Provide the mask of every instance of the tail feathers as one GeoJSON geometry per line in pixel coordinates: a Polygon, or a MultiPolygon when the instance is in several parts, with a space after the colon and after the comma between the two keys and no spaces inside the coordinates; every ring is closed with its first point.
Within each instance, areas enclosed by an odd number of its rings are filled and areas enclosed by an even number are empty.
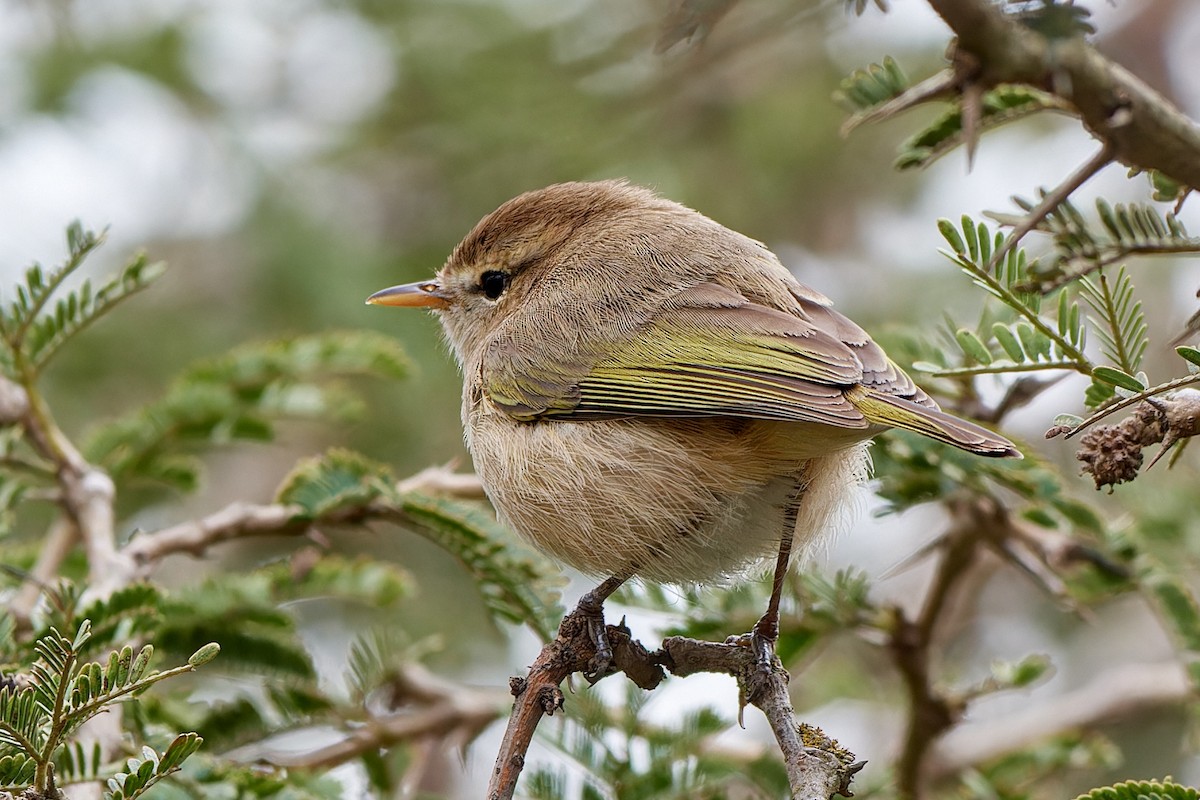
{"type": "Polygon", "coordinates": [[[953,416],[938,409],[920,405],[902,397],[875,392],[860,386],[847,393],[847,398],[870,422],[912,431],[976,454],[989,457],[1023,457],[1012,442],[978,425],[953,416]]]}

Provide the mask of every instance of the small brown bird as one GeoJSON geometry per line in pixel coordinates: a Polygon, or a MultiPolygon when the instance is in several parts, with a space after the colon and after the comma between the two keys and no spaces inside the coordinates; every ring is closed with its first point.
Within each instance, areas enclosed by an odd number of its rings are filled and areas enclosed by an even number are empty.
{"type": "Polygon", "coordinates": [[[892,426],[907,429],[983,456],[1019,456],[1011,441],[944,412],[854,323],[831,307],[830,300],[796,280],[765,246],[672,201],[622,181],[559,184],[515,197],[482,219],[454,251],[435,279],[382,290],[368,298],[370,304],[427,307],[439,316],[464,375],[462,414],[468,446],[487,493],[503,519],[551,556],[587,573],[610,577],[580,604],[595,609],[625,580],[634,576],[665,583],[707,582],[742,572],[771,555],[777,556],[772,599],[753,633],[765,653],[776,637],[781,588],[795,542],[807,545],[824,529],[831,513],[868,471],[865,440],[892,426]]]}

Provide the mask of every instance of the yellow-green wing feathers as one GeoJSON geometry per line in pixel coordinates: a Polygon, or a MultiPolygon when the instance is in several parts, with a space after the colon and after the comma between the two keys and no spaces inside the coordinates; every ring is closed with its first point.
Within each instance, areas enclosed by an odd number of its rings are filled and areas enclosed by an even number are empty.
{"type": "Polygon", "coordinates": [[[1021,457],[1020,453],[1010,441],[975,424],[943,412],[935,406],[920,405],[908,399],[875,391],[859,385],[847,391],[847,397],[872,423],[909,430],[979,455],[997,457],[1021,457]]]}
{"type": "Polygon", "coordinates": [[[644,414],[666,416],[691,415],[726,415],[811,422],[863,430],[870,424],[845,396],[842,388],[859,382],[863,367],[852,351],[842,342],[801,316],[752,303],[734,291],[712,284],[702,284],[673,298],[649,324],[598,360],[579,382],[579,402],[572,415],[644,414]]]}
{"type": "Polygon", "coordinates": [[[858,326],[836,311],[804,293],[793,293],[798,307],[786,311],[755,303],[731,289],[705,282],[670,299],[631,336],[603,347],[590,359],[583,353],[548,364],[543,353],[524,354],[510,342],[503,353],[493,353],[483,379],[490,400],[515,418],[525,420],[628,416],[728,416],[808,422],[864,431],[878,425],[904,428],[979,454],[997,456],[1018,454],[1010,442],[977,426],[944,413],[858,326]]]}
{"type": "Polygon", "coordinates": [[[580,401],[570,416],[652,415],[657,416],[706,416],[721,415],[768,419],[814,422],[845,428],[866,429],[870,423],[848,400],[840,387],[749,370],[717,365],[673,364],[669,366],[597,366],[580,384],[580,401]]]}

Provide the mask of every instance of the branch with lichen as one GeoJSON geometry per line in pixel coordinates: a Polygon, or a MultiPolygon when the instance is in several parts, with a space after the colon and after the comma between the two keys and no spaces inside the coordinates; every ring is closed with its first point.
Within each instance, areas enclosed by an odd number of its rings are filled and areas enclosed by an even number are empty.
{"type": "MultiPolygon", "coordinates": [[[[817,728],[796,722],[788,693],[788,674],[776,657],[768,670],[763,668],[753,649],[739,642],[716,643],[678,636],[665,639],[660,650],[651,652],[631,637],[626,627],[609,625],[605,628],[612,651],[612,669],[595,680],[621,672],[642,689],[654,690],[664,678],[664,669],[680,679],[703,671],[735,676],[744,702],[760,709],[773,730],[784,761],[792,797],[802,800],[826,800],[838,794],[850,796],[850,783],[864,763],[817,728]]],[[[542,718],[560,712],[566,700],[560,684],[575,672],[587,673],[597,652],[589,624],[592,614],[582,606],[565,617],[554,640],[545,645],[525,677],[511,679],[514,702],[486,795],[491,800],[508,800],[513,797],[535,731],[542,718]]]]}
{"type": "Polygon", "coordinates": [[[745,702],[760,709],[770,725],[783,756],[792,797],[802,800],[825,800],[836,795],[852,796],[849,784],[867,762],[857,760],[855,755],[816,727],[796,722],[788,692],[789,674],[776,657],[768,670],[758,661],[753,649],[737,641],[721,643],[701,641],[684,637],[670,637],[663,642],[661,652],[654,657],[674,675],[683,677],[700,672],[729,674],[737,679],[741,696],[745,702]]]}

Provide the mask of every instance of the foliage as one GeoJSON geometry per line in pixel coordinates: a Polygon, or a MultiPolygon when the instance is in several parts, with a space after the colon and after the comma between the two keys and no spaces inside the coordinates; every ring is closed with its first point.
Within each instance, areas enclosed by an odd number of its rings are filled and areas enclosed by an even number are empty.
{"type": "Polygon", "coordinates": [[[1144,797],[1148,800],[1194,800],[1200,793],[1195,787],[1189,787],[1170,781],[1127,781],[1108,787],[1099,788],[1079,796],[1076,800],[1139,800],[1144,797]]]}
{"type": "Polygon", "coordinates": [[[553,602],[559,582],[548,562],[514,539],[513,534],[477,505],[414,492],[400,493],[389,468],[347,451],[334,450],[320,457],[304,461],[286,478],[277,495],[278,502],[298,506],[306,518],[315,519],[348,507],[359,507],[383,500],[414,530],[457,558],[471,575],[490,611],[498,618],[528,625],[544,639],[549,639],[563,611],[553,602]]]}
{"type": "MultiPolygon", "coordinates": [[[[406,700],[380,701],[403,665],[431,657],[441,649],[435,638],[413,638],[390,621],[414,593],[418,581],[402,565],[376,556],[339,552],[317,532],[317,526],[355,527],[373,519],[394,522],[420,534],[459,560],[492,619],[526,624],[547,637],[558,615],[553,568],[520,547],[484,510],[466,502],[400,489],[389,467],[347,449],[336,449],[300,462],[282,482],[275,506],[231,506],[193,529],[202,537],[214,525],[235,536],[263,513],[266,534],[308,534],[312,543],[281,555],[258,557],[169,589],[132,569],[97,593],[94,571],[85,583],[74,581],[69,560],[54,585],[41,587],[42,602],[0,618],[0,789],[51,797],[62,782],[103,784],[108,798],[132,798],[173,787],[196,795],[237,791],[241,797],[340,797],[341,784],[301,772],[262,773],[214,755],[188,760],[206,740],[210,747],[259,746],[272,735],[331,726],[349,733],[364,720],[390,714],[406,700]],[[348,695],[323,679],[296,604],[353,614],[369,626],[346,645],[348,695]],[[199,705],[176,693],[142,694],[154,683],[195,670],[220,650],[223,680],[238,688],[199,705]],[[90,734],[80,726],[100,713],[144,744],[122,756],[120,740],[90,734]],[[150,671],[155,652],[187,661],[181,668],[150,671]],[[136,695],[139,703],[115,707],[136,695]]],[[[49,273],[30,268],[14,302],[0,310],[0,346],[18,420],[8,420],[2,469],[12,520],[25,519],[23,497],[38,493],[79,526],[81,538],[114,551],[108,570],[128,570],[120,557],[148,542],[166,541],[169,548],[199,553],[216,542],[174,543],[180,527],[140,533],[123,543],[88,516],[70,481],[115,479],[117,489],[149,480],[181,489],[196,488],[202,449],[237,439],[272,440],[282,419],[344,417],[358,409],[337,379],[352,375],[404,376],[408,361],[392,339],[366,332],[312,334],[244,346],[186,369],[162,399],[94,430],[87,447],[79,452],[56,425],[39,382],[50,351],[112,308],[150,274],[135,266],[94,294],[86,285],[53,304],[64,280],[101,241],[73,225],[67,264],[49,273]]],[[[372,773],[379,791],[390,791],[403,774],[377,773],[377,747],[346,755],[372,773]]],[[[15,565],[6,572],[20,581],[27,574],[15,565]]]]}
{"type": "MultiPolygon", "coordinates": [[[[773,758],[762,757],[749,762],[723,754],[719,747],[707,746],[717,735],[730,728],[730,723],[708,708],[691,712],[667,727],[645,721],[648,695],[629,685],[622,704],[610,707],[591,695],[580,695],[566,718],[546,740],[569,757],[583,777],[582,798],[720,798],[750,792],[769,797],[787,793],[787,781],[780,764],[773,758]]],[[[543,800],[562,797],[568,781],[566,770],[543,769],[530,776],[527,784],[529,796],[543,800]]]]}
{"type": "MultiPolygon", "coordinates": [[[[895,164],[898,169],[924,168],[966,142],[968,135],[961,106],[952,105],[950,109],[901,144],[895,164]]],[[[1028,87],[1004,86],[989,91],[982,97],[980,117],[977,124],[978,132],[990,131],[1041,112],[1057,110],[1062,106],[1048,94],[1028,87]]]]}
{"type": "Polygon", "coordinates": [[[197,489],[203,465],[187,448],[241,440],[268,441],[275,437],[275,421],[289,419],[349,419],[361,413],[361,406],[342,384],[330,379],[353,375],[370,375],[396,379],[404,376],[408,364],[394,339],[362,331],[313,334],[276,341],[245,345],[188,369],[171,385],[164,397],[121,419],[111,421],[94,430],[85,446],[85,454],[119,481],[151,481],[185,491],[197,489]]]}
{"type": "Polygon", "coordinates": [[[118,303],[146,287],[164,272],[163,263],[148,263],[144,256],[139,256],[128,263],[121,271],[95,290],[87,279],[78,289],[67,291],[64,284],[103,242],[104,236],[84,229],[78,221],[67,228],[68,256],[64,262],[48,273],[36,262],[25,272],[25,281],[14,288],[15,299],[6,305],[0,304],[0,333],[5,345],[0,356],[0,366],[9,378],[18,380],[43,368],[64,343],[109,311],[118,303]]]}
{"type": "MultiPolygon", "coordinates": [[[[418,727],[455,710],[404,683],[407,666],[491,681],[520,662],[495,641],[520,625],[548,639],[559,616],[560,574],[506,531],[481,502],[433,490],[401,490],[398,474],[451,454],[456,413],[429,400],[458,391],[446,359],[415,355],[423,380],[378,405],[367,377],[405,378],[415,371],[393,338],[360,330],[358,299],[381,280],[425,276],[470,220],[501,197],[556,180],[626,173],[765,241],[854,241],[900,249],[905,241],[849,209],[885,194],[877,167],[855,143],[843,147],[825,108],[833,60],[822,15],[851,30],[871,2],[763,4],[678,0],[656,20],[644,4],[588,3],[316,3],[282,11],[268,4],[114,17],[97,26],[86,4],[64,4],[37,21],[12,104],[82,129],[102,105],[93,84],[115,79],[163,98],[208,147],[233,151],[247,217],[213,241],[170,226],[157,232],[190,274],[160,308],[119,306],[164,275],[161,263],[134,255],[108,279],[82,279],[105,236],[72,224],[61,265],[29,268],[0,305],[0,556],[14,613],[0,616],[0,790],[87,782],[114,797],[342,798],[346,773],[376,797],[422,793],[478,729],[418,727]],[[343,62],[304,72],[305,59],[371,52],[386,49],[376,69],[354,72],[355,90],[378,78],[385,89],[355,117],[321,93],[343,62]],[[227,31],[229,13],[261,59],[250,82],[205,73],[205,40],[227,31]],[[149,362],[174,362],[176,313],[212,355],[165,383],[149,362]],[[222,657],[195,675],[148,686],[150,654],[181,665],[212,641],[222,657]],[[92,528],[77,491],[114,481],[113,531],[92,528]],[[66,711],[86,717],[102,702],[117,738],[94,738],[53,713],[58,688],[66,711]],[[86,436],[75,437],[55,419],[100,394],[121,413],[106,421],[85,407],[86,436]],[[287,752],[280,739],[318,734],[343,750],[287,752]],[[363,33],[362,47],[312,46],[328,30],[363,33]],[[253,503],[250,475],[280,486],[268,504],[253,503]],[[368,454],[320,439],[325,421],[368,454]],[[299,148],[276,148],[278,130],[298,132],[299,148]],[[399,721],[417,733],[372,740],[399,721]],[[40,602],[29,606],[18,584],[39,589],[40,602]]],[[[1161,469],[1112,498],[1092,497],[1057,455],[1022,441],[1022,462],[982,460],[917,436],[888,434],[874,444],[876,513],[934,520],[929,542],[901,567],[919,570],[920,596],[887,598],[886,582],[854,569],[789,575],[778,654],[804,677],[791,683],[802,716],[837,696],[905,722],[854,788],[861,796],[1051,798],[1123,776],[1122,748],[1145,730],[1133,719],[1034,738],[935,780],[921,774],[962,722],[991,713],[977,702],[999,692],[1027,692],[1061,667],[1060,687],[1084,670],[993,637],[979,606],[1011,588],[1044,640],[1101,639],[1087,665],[1104,678],[1129,652],[1111,608],[1148,607],[1195,685],[1200,684],[1194,484],[1161,469]]],[[[1040,423],[1050,401],[1057,446],[1111,416],[1200,382],[1200,350],[1186,337],[1170,353],[1148,337],[1160,310],[1145,263],[1200,253],[1180,218],[1191,187],[1153,170],[1145,202],[1077,204],[1071,191],[1038,189],[1003,212],[939,222],[953,279],[982,300],[977,319],[956,299],[941,321],[894,334],[886,349],[947,408],[1012,433],[1018,408],[1040,423]]],[[[521,790],[536,798],[781,796],[785,781],[773,754],[724,746],[746,736],[708,707],[653,724],[655,696],[628,690],[611,704],[585,689],[567,693],[567,718],[542,734],[559,761],[532,763],[521,790]]],[[[956,62],[921,79],[924,56],[881,57],[840,84],[847,129],[931,106],[896,147],[907,188],[919,170],[1006,125],[1078,116],[1056,82],[986,85],[956,62]]],[[[744,579],[726,587],[626,587],[616,598],[668,632],[716,640],[751,628],[764,606],[766,582],[744,579]]],[[[1067,45],[1094,31],[1086,7],[1066,0],[1011,0],[997,5],[1033,34],[1067,45]]],[[[1172,783],[1129,782],[1094,790],[1081,798],[1195,798],[1195,790],[1172,783]]],[[[898,300],[929,285],[884,263],[875,268],[898,300]]]]}
{"type": "MultiPolygon", "coordinates": [[[[1029,263],[1022,247],[1014,247],[999,231],[993,235],[987,226],[964,216],[959,230],[947,220],[939,221],[939,229],[953,250],[944,253],[982,288],[1018,318],[1017,322],[992,321],[991,315],[984,315],[976,329],[960,328],[954,334],[963,362],[952,367],[922,361],[914,365],[939,377],[966,377],[990,374],[1070,369],[1093,379],[1084,399],[1087,408],[1095,408],[1112,399],[1119,391],[1149,396],[1180,388],[1176,378],[1150,388],[1150,381],[1138,368],[1148,345],[1146,319],[1128,271],[1122,267],[1111,281],[1102,271],[1094,281],[1086,274],[1104,267],[1075,272],[1076,293],[1063,283],[1049,290],[1051,298],[1056,294],[1054,320],[1047,320],[1041,313],[1044,296],[1031,276],[1038,273],[1037,261],[1029,263]],[[1093,311],[1090,321],[1101,342],[1101,353],[1110,363],[1099,363],[1085,352],[1088,328],[1082,322],[1077,297],[1082,296],[1093,311]]],[[[1200,252],[1200,244],[1188,243],[1188,252],[1200,252]]],[[[1106,258],[1098,249],[1089,256],[1098,261],[1106,258]]],[[[1100,209],[1108,207],[1100,200],[1100,209]]]]}
{"type": "MultiPolygon", "coordinates": [[[[0,790],[15,792],[28,787],[40,796],[54,796],[57,781],[96,780],[107,774],[97,744],[89,751],[71,740],[86,722],[156,683],[192,671],[214,659],[220,648],[212,642],[193,653],[185,665],[162,671],[149,671],[154,648],[146,644],[136,652],[128,645],[99,661],[85,662],[81,657],[91,636],[90,620],[84,620],[70,639],[52,627],[32,643],[32,653],[25,653],[10,638],[8,651],[0,656],[5,661],[21,662],[32,656],[27,671],[10,678],[0,690],[0,790]]],[[[178,734],[161,755],[146,746],[140,759],[130,759],[129,772],[117,772],[107,779],[111,798],[133,798],[175,771],[204,741],[195,733],[178,734]]]]}

